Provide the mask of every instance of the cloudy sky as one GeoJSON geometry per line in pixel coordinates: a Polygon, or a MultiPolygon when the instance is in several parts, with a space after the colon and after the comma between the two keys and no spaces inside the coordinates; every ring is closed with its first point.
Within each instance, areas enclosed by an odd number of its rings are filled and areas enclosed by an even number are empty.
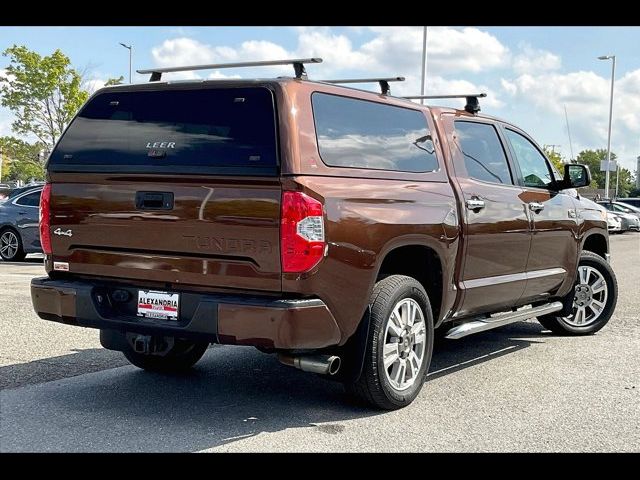
{"type": "MultiPolygon", "coordinates": [[[[481,103],[483,112],[509,120],[527,131],[542,145],[555,145],[567,159],[571,156],[564,111],[566,107],[575,155],[584,148],[606,148],[611,70],[611,61],[598,61],[597,56],[613,53],[617,56],[612,147],[625,167],[635,170],[640,145],[640,28],[532,27],[428,27],[427,94],[444,94],[483,91],[490,95],[481,103]]],[[[297,57],[322,57],[325,63],[307,67],[311,78],[405,75],[407,82],[393,85],[393,94],[418,94],[420,86],[422,27],[72,27],[0,27],[0,49],[20,43],[45,55],[58,48],[70,57],[75,67],[86,71],[90,89],[98,88],[108,77],[128,76],[128,53],[118,42],[133,44],[133,68],[297,57]]],[[[200,72],[201,77],[290,75],[291,71],[274,68],[200,72]]],[[[10,134],[11,113],[0,108],[0,135],[10,134]]],[[[144,82],[148,77],[134,74],[133,82],[144,82]]],[[[6,67],[7,58],[0,57],[0,69],[6,67]]],[[[180,78],[195,78],[192,73],[180,78]]]]}

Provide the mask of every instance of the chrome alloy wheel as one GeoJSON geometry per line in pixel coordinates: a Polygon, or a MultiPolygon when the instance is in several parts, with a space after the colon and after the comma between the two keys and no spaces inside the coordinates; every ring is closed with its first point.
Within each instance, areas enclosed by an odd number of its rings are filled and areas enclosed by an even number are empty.
{"type": "Polygon", "coordinates": [[[578,267],[578,283],[575,287],[574,294],[573,312],[571,316],[565,317],[563,320],[570,325],[577,327],[584,327],[590,325],[598,319],[604,310],[608,296],[608,289],[606,281],[603,275],[596,269],[592,267],[583,265],[578,267]]]}
{"type": "Polygon", "coordinates": [[[18,239],[15,233],[11,231],[5,231],[0,238],[0,252],[3,258],[12,259],[16,254],[18,250],[18,239]]]}
{"type": "Polygon", "coordinates": [[[422,310],[417,302],[411,298],[404,298],[395,305],[387,321],[384,340],[383,355],[384,370],[387,379],[394,389],[400,391],[408,389],[415,383],[424,360],[426,343],[426,326],[422,310]]]}

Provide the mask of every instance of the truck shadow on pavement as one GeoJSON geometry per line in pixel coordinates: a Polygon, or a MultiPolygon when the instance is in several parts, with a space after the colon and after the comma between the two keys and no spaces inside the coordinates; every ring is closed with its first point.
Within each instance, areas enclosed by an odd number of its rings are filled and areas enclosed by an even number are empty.
{"type": "MultiPolygon", "coordinates": [[[[69,365],[72,356],[74,365],[84,365],[82,376],[55,380],[27,389],[18,388],[3,391],[2,451],[196,451],[220,446],[260,434],[298,428],[309,428],[323,434],[338,435],[347,427],[339,422],[386,413],[350,402],[340,384],[278,364],[274,358],[249,347],[213,346],[191,372],[181,376],[146,373],[131,366],[117,369],[112,368],[124,363],[119,353],[96,349],[83,350],[73,355],[51,358],[36,363],[52,365],[69,365]],[[88,365],[103,371],[86,376],[88,365]]],[[[440,377],[525,348],[549,335],[538,324],[520,323],[494,331],[478,334],[468,339],[437,342],[428,379],[440,377]]],[[[28,371],[29,363],[0,367],[0,379],[28,371]]],[[[415,404],[407,408],[421,408],[415,404]]]]}

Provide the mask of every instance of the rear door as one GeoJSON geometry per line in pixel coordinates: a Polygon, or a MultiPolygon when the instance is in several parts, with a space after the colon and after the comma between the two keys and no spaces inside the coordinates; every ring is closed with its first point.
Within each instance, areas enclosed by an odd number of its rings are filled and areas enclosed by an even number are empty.
{"type": "Polygon", "coordinates": [[[527,286],[522,298],[523,302],[545,296],[562,285],[564,281],[573,276],[577,267],[578,253],[578,221],[575,203],[569,194],[554,188],[555,173],[549,162],[537,146],[524,133],[506,125],[504,131],[513,156],[519,179],[524,192],[523,199],[526,204],[533,225],[531,249],[527,265],[527,286]]]}
{"type": "Polygon", "coordinates": [[[147,86],[110,89],[92,98],[72,123],[51,156],[48,171],[52,183],[51,220],[53,260],[69,263],[69,273],[122,279],[161,282],[175,288],[180,285],[275,291],[281,290],[279,239],[281,188],[279,176],[276,118],[274,95],[267,87],[207,88],[192,86],[147,86]]]}
{"type": "Polygon", "coordinates": [[[501,310],[514,306],[523,293],[526,283],[526,268],[530,245],[530,227],[525,204],[522,198],[523,190],[515,181],[508,160],[506,148],[496,126],[491,122],[479,120],[457,120],[453,122],[454,134],[450,142],[457,183],[463,197],[464,220],[463,229],[463,264],[459,284],[464,293],[459,315],[501,310]]]}

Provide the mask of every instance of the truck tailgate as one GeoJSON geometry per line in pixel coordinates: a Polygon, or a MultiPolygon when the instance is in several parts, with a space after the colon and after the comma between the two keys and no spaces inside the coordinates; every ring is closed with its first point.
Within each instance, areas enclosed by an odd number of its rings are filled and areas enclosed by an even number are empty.
{"type": "Polygon", "coordinates": [[[52,182],[51,221],[53,261],[68,263],[70,273],[157,281],[193,285],[276,291],[281,289],[279,241],[279,226],[281,187],[278,179],[257,179],[225,177],[190,183],[187,179],[164,176],[127,175],[121,176],[92,174],[92,182],[52,182]],[[140,191],[152,200],[159,194],[170,194],[164,198],[174,197],[171,209],[146,209],[140,206],[140,191]]]}

